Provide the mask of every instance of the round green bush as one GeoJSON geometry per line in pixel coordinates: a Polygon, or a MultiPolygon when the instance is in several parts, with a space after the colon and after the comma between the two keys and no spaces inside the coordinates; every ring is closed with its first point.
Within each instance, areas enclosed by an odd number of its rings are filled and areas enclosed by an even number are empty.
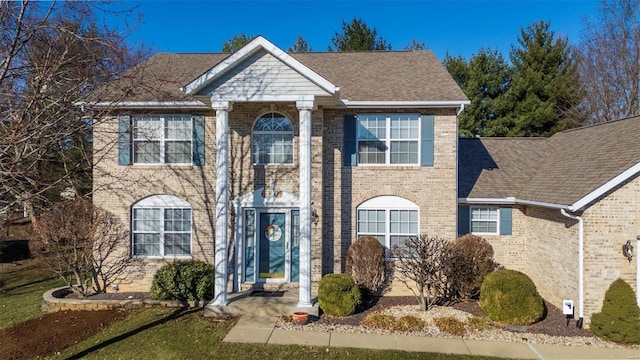
{"type": "Polygon", "coordinates": [[[484,280],[481,287],[479,304],[485,314],[495,321],[513,325],[529,325],[541,319],[544,313],[544,303],[533,282],[527,275],[518,271],[505,269],[501,269],[487,275],[484,280]]]}
{"type": "Polygon", "coordinates": [[[214,282],[214,270],[213,266],[201,261],[177,261],[165,265],[158,270],[154,276],[150,292],[151,299],[162,300],[207,300],[212,298],[214,282]]]}
{"type": "Polygon", "coordinates": [[[361,293],[359,287],[348,274],[327,274],[322,278],[319,286],[318,295],[319,306],[325,314],[335,316],[347,316],[353,314],[361,302],[361,293]]]}
{"type": "Polygon", "coordinates": [[[605,295],[601,312],[592,314],[590,328],[593,334],[611,341],[622,343],[640,343],[640,309],[637,305],[636,295],[630,285],[621,279],[617,279],[610,286],[605,295]]]}

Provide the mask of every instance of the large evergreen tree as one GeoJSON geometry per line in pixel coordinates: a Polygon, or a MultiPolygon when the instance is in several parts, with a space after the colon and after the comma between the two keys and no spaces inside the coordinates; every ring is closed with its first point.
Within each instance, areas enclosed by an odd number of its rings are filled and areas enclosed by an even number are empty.
{"type": "Polygon", "coordinates": [[[363,51],[386,50],[391,50],[391,44],[387,43],[385,39],[378,36],[376,28],[370,29],[363,20],[354,17],[350,23],[342,21],[342,33],[336,32],[332,39],[333,47],[329,46],[329,51],[337,51],[341,52],[348,51],[363,51]]]}
{"type": "Polygon", "coordinates": [[[222,53],[233,53],[237,51],[248,43],[255,38],[255,36],[243,34],[235,35],[230,39],[225,42],[222,47],[222,53]]]}
{"type": "Polygon", "coordinates": [[[308,43],[304,38],[302,35],[298,35],[295,43],[293,44],[288,48],[288,52],[311,52],[312,50],[308,43]]]}
{"type": "Polygon", "coordinates": [[[471,101],[470,105],[466,107],[459,120],[459,130],[461,135],[469,137],[478,136],[495,136],[496,121],[504,116],[508,109],[508,104],[505,100],[504,95],[510,83],[510,69],[500,52],[486,49],[482,49],[467,62],[461,56],[451,57],[448,53],[443,63],[451,75],[471,101]]]}
{"type": "Polygon", "coordinates": [[[521,35],[518,39],[519,47],[512,46],[510,57],[513,67],[513,77],[507,93],[507,100],[513,107],[507,117],[498,120],[492,130],[493,135],[502,136],[549,136],[556,132],[575,126],[569,121],[568,112],[580,99],[577,83],[576,65],[566,39],[556,37],[548,22],[540,21],[521,30],[521,35]]]}

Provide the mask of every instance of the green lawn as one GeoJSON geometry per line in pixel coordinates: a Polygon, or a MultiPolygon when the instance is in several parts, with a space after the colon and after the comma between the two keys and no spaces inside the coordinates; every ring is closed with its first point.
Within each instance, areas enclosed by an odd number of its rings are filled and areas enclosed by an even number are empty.
{"type": "Polygon", "coordinates": [[[41,308],[44,292],[56,287],[64,286],[60,279],[53,277],[51,271],[35,260],[26,260],[15,266],[4,264],[0,265],[0,330],[6,328],[10,327],[17,323],[30,319],[42,316],[41,308]]]}
{"type": "MultiPolygon", "coordinates": [[[[360,349],[313,347],[306,346],[226,343],[221,341],[236,322],[217,322],[203,316],[203,309],[171,309],[162,307],[140,308],[133,312],[123,320],[113,324],[101,332],[58,353],[49,355],[54,359],[94,358],[99,359],[210,359],[214,358],[233,359],[369,359],[493,359],[488,357],[475,357],[429,353],[413,353],[398,351],[385,351],[360,349]]],[[[40,308],[43,293],[47,290],[61,285],[59,280],[51,278],[50,273],[33,260],[28,260],[17,266],[0,265],[0,328],[10,327],[19,322],[41,316],[40,308]]]]}

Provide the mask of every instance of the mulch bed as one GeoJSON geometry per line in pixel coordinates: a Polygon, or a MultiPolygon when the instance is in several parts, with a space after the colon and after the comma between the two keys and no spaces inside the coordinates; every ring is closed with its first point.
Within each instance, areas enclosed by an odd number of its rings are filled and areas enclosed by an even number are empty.
{"type": "Polygon", "coordinates": [[[131,310],[117,309],[112,310],[90,311],[63,311],[46,314],[40,318],[25,321],[14,326],[0,331],[0,359],[31,359],[47,355],[65,348],[89,337],[104,329],[111,323],[125,318],[131,310]]]}

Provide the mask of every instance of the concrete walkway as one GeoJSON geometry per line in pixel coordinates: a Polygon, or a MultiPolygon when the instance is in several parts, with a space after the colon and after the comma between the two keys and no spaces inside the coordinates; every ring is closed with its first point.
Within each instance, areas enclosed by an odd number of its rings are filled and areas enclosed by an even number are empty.
{"type": "Polygon", "coordinates": [[[506,358],[531,359],[640,359],[640,350],[630,349],[608,349],[596,347],[575,347],[539,344],[534,344],[437,338],[400,335],[354,334],[330,332],[299,331],[279,329],[275,328],[279,316],[259,316],[253,317],[241,316],[237,323],[225,337],[224,342],[262,343],[267,344],[289,344],[328,347],[343,347],[377,349],[400,350],[415,352],[428,352],[501,357],[506,358]]]}

